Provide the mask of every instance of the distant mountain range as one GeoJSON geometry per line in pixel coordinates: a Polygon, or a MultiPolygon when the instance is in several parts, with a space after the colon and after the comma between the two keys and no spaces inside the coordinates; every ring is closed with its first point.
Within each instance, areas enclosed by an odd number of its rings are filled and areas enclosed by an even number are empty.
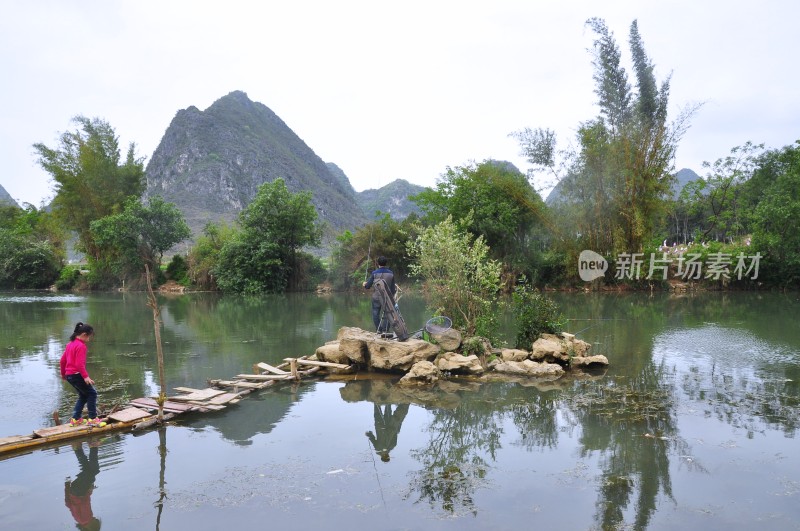
{"type": "MultiPolygon", "coordinates": [[[[676,180],[672,186],[673,199],[677,199],[684,186],[690,182],[701,178],[697,173],[690,169],[685,168],[680,170],[676,174],[676,180]]],[[[549,193],[545,201],[548,206],[552,206],[559,202],[564,201],[563,183],[563,179],[556,184],[556,185],[549,193]]]]}
{"type": "Polygon", "coordinates": [[[403,179],[398,179],[378,189],[370,189],[357,193],[357,198],[360,206],[368,217],[374,218],[377,211],[388,214],[393,218],[399,220],[404,219],[411,213],[421,213],[417,205],[410,200],[409,196],[422,192],[426,187],[412,184],[403,179]]]}

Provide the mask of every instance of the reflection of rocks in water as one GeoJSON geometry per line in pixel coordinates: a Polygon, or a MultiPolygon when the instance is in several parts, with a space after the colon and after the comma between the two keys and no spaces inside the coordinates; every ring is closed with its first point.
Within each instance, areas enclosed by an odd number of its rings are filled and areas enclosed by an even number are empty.
{"type": "Polygon", "coordinates": [[[434,386],[418,387],[396,386],[396,380],[371,380],[349,381],[340,390],[341,398],[347,402],[353,402],[366,401],[378,404],[412,404],[447,409],[453,409],[459,406],[462,401],[460,393],[476,391],[480,384],[469,382],[439,381],[434,386]]]}
{"type": "Polygon", "coordinates": [[[493,383],[501,382],[518,384],[522,387],[533,387],[543,392],[557,390],[567,390],[573,387],[576,381],[587,381],[600,380],[604,378],[607,371],[607,367],[603,367],[585,371],[572,371],[568,372],[562,376],[531,378],[528,376],[518,376],[493,372],[488,373],[480,377],[480,382],[493,383]]]}

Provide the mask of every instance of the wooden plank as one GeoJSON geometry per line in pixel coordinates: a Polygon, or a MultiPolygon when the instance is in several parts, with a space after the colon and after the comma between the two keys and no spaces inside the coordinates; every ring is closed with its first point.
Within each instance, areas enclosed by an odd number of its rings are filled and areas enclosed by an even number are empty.
{"type": "Polygon", "coordinates": [[[277,380],[287,379],[291,375],[287,374],[280,375],[276,374],[263,375],[265,374],[240,374],[235,376],[238,379],[242,379],[258,381],[277,380]]]}
{"type": "Polygon", "coordinates": [[[34,438],[30,435],[23,436],[21,435],[15,435],[17,436],[12,436],[0,438],[0,447],[6,445],[10,445],[28,441],[34,438]]]}
{"type": "Polygon", "coordinates": [[[143,410],[135,407],[129,407],[120,411],[110,414],[108,418],[120,422],[131,422],[140,420],[152,416],[149,412],[143,410]]]}
{"type": "MultiPolygon", "coordinates": [[[[164,405],[164,411],[179,413],[191,410],[193,406],[176,402],[168,401],[164,405]]],[[[142,398],[138,398],[130,401],[129,403],[134,406],[138,406],[158,410],[158,405],[155,399],[147,397],[142,398]]]]}
{"type": "Polygon", "coordinates": [[[336,363],[330,362],[326,362],[310,360],[298,359],[297,363],[301,365],[305,365],[323,367],[328,367],[340,369],[348,369],[352,367],[352,365],[347,365],[336,363]]]}
{"type": "Polygon", "coordinates": [[[190,393],[202,391],[201,389],[197,389],[188,387],[176,387],[172,389],[174,390],[183,393],[190,393]]]}
{"type": "Polygon", "coordinates": [[[36,447],[61,441],[84,437],[88,435],[109,432],[118,431],[132,427],[133,423],[113,422],[103,427],[95,427],[91,428],[79,427],[74,428],[68,425],[61,425],[40,430],[43,436],[33,436],[0,446],[0,454],[4,454],[24,449],[36,447]]]}
{"type": "Polygon", "coordinates": [[[256,383],[238,380],[234,381],[220,380],[217,384],[222,386],[231,387],[238,387],[244,389],[260,389],[264,387],[264,386],[270,382],[256,383]]]}
{"type": "Polygon", "coordinates": [[[239,398],[239,393],[225,393],[215,397],[206,402],[213,405],[221,405],[229,403],[234,400],[239,398]]]}
{"type": "Polygon", "coordinates": [[[262,362],[257,364],[260,369],[264,370],[273,374],[284,375],[290,374],[280,369],[272,366],[268,364],[262,362]]]}
{"type": "Polygon", "coordinates": [[[170,397],[171,400],[182,401],[204,401],[214,397],[225,393],[225,391],[211,388],[207,388],[207,389],[195,391],[187,394],[170,397]]]}
{"type": "Polygon", "coordinates": [[[56,426],[38,429],[33,432],[36,437],[45,438],[61,435],[67,433],[82,433],[89,432],[92,428],[86,425],[72,427],[69,423],[56,426]]]}

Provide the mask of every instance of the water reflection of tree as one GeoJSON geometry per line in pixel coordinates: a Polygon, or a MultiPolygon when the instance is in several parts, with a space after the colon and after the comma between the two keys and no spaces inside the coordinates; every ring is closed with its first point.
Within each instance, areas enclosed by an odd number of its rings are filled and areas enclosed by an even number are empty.
{"type": "Polygon", "coordinates": [[[800,379],[800,367],[794,366],[768,368],[772,374],[762,376],[750,374],[743,374],[738,371],[719,366],[707,367],[692,366],[682,379],[682,390],[690,400],[704,403],[719,421],[747,431],[749,436],[770,427],[781,430],[786,437],[794,437],[800,424],[800,394],[797,389],[800,379]]]}
{"type": "Polygon", "coordinates": [[[557,416],[560,405],[556,398],[558,394],[553,392],[532,394],[523,387],[515,386],[507,391],[507,396],[511,402],[507,412],[520,434],[520,445],[529,451],[538,448],[552,448],[557,445],[559,432],[557,416]]]}
{"type": "Polygon", "coordinates": [[[688,454],[688,444],[678,437],[676,406],[671,379],[675,376],[663,367],[650,363],[637,374],[622,381],[607,380],[599,384],[578,385],[570,405],[583,431],[581,439],[583,457],[595,451],[600,452],[602,472],[595,518],[601,529],[616,529],[624,526],[625,510],[635,499],[635,529],[645,529],[655,510],[660,492],[672,499],[672,490],[669,466],[669,453],[688,454]]]}
{"type": "Polygon", "coordinates": [[[162,425],[158,430],[159,438],[159,442],[158,451],[160,460],[159,479],[159,498],[154,504],[157,510],[156,521],[156,531],[160,530],[161,517],[162,517],[164,505],[167,498],[165,474],[166,470],[166,457],[168,452],[166,442],[166,426],[162,425]]]}
{"type": "Polygon", "coordinates": [[[479,488],[487,486],[488,458],[494,461],[497,452],[500,448],[501,423],[503,415],[497,412],[491,402],[475,401],[450,410],[437,409],[433,413],[433,418],[426,430],[430,435],[430,441],[425,447],[412,451],[410,455],[420,461],[423,469],[413,473],[406,499],[417,493],[417,502],[425,501],[433,508],[440,506],[448,514],[459,515],[466,513],[477,514],[477,508],[474,502],[474,493],[479,488]]]}

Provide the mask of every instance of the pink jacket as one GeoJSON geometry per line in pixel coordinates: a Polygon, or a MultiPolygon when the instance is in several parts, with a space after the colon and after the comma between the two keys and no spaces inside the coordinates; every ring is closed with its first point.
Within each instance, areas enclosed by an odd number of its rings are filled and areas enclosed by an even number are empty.
{"type": "Polygon", "coordinates": [[[68,375],[79,373],[84,379],[89,377],[86,367],[86,360],[87,348],[84,342],[77,338],[68,344],[60,360],[60,365],[62,380],[68,375]]]}

